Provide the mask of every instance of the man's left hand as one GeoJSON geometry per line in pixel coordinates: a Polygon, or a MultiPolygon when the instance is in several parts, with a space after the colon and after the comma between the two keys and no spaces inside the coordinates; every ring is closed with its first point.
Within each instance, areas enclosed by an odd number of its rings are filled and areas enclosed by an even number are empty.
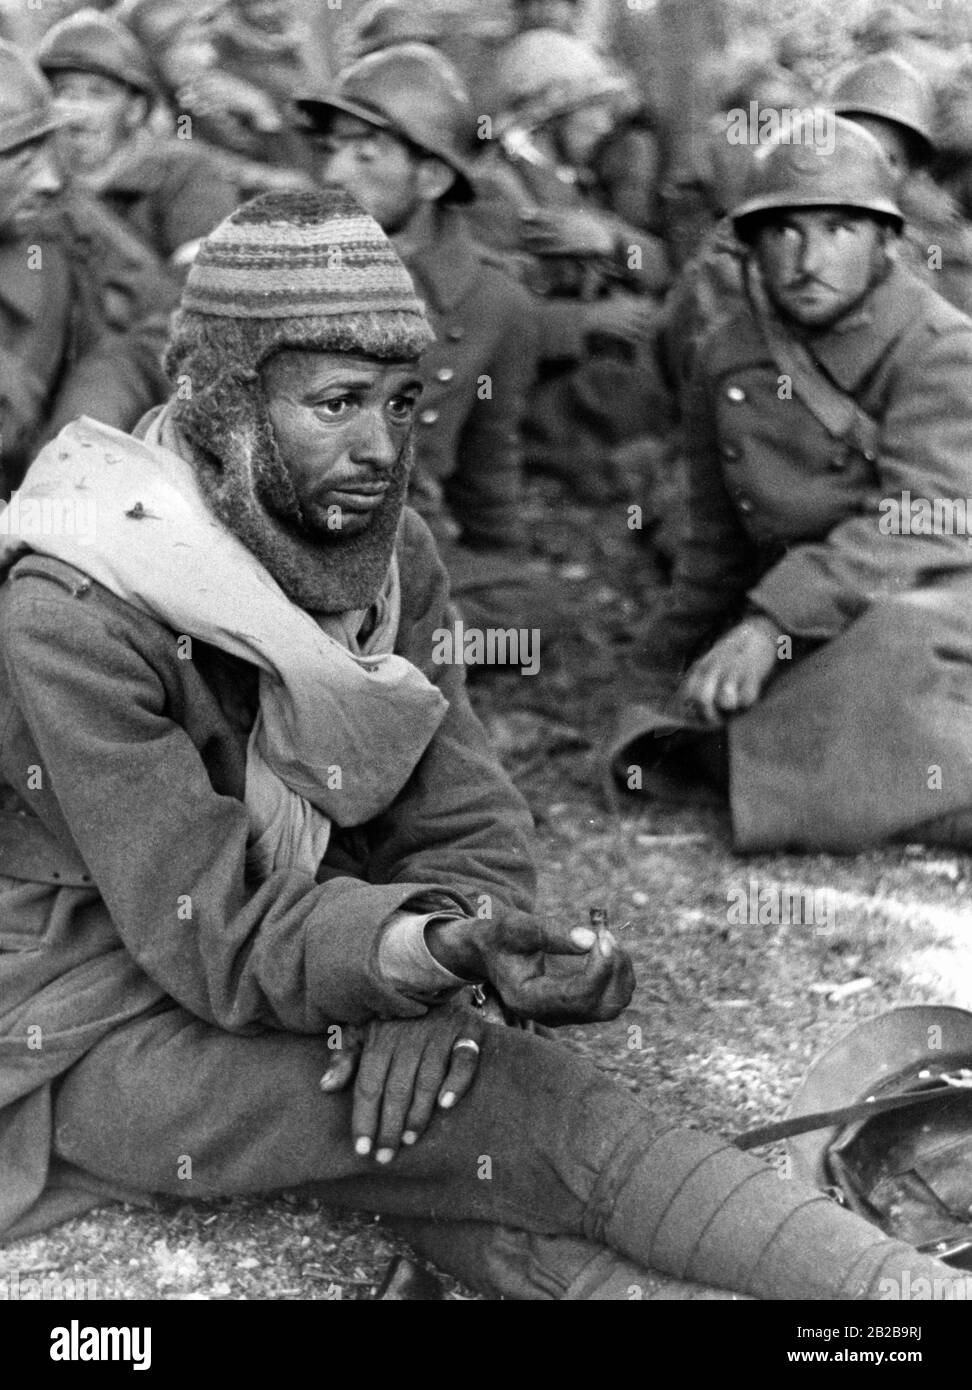
{"type": "Polygon", "coordinates": [[[722,717],[748,708],[755,703],[777,662],[780,633],[777,626],[768,616],[756,615],[744,620],[726,634],[692,666],[680,688],[679,699],[714,726],[722,722],[722,717]]]}
{"type": "Polygon", "coordinates": [[[455,1004],[435,1007],[422,1018],[402,1020],[375,1020],[363,1028],[347,1026],[342,1030],[342,1041],[320,1083],[327,1093],[343,1090],[355,1079],[352,1119],[352,1135],[357,1153],[363,1156],[373,1152],[378,1163],[390,1163],[401,1145],[414,1145],[425,1131],[437,1106],[444,1111],[453,1108],[467,1093],[477,1073],[484,1023],[474,1011],[455,1004]]]}

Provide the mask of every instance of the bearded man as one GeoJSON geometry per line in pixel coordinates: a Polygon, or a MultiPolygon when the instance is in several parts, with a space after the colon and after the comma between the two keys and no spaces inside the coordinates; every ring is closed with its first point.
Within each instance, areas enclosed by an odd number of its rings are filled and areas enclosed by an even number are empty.
{"type": "Polygon", "coordinates": [[[92,524],[7,542],[0,612],[3,807],[0,825],[0,1163],[0,1230],[16,1236],[112,1193],[236,1194],[314,1183],[328,1204],[396,1216],[420,1249],[489,1294],[519,1298],[623,1298],[658,1287],[648,1269],[760,1296],[872,1297],[902,1271],[949,1279],[949,1270],[713,1137],[668,1129],[576,1053],[531,1032],[490,1022],[465,1002],[469,982],[492,988],[511,1013],[556,1023],[612,1019],[631,999],[631,961],[610,935],[537,919],[527,809],[491,754],[464,692],[461,667],[434,665],[434,632],[447,618],[445,577],[424,524],[404,507],[419,356],[431,334],[406,272],[378,226],[340,189],[319,196],[267,195],[239,209],[205,241],[190,273],[167,357],[176,392],[130,436],[85,418],[67,428],[34,462],[19,503],[86,509],[92,524]]]}

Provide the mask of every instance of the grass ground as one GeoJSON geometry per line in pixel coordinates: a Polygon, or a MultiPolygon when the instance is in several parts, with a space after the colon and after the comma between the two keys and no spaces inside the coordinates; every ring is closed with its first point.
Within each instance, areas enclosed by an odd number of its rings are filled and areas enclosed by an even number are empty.
{"type": "MultiPolygon", "coordinates": [[[[609,811],[599,789],[594,752],[623,691],[637,689],[636,623],[657,582],[626,526],[624,506],[595,510],[566,502],[555,483],[541,482],[533,490],[536,547],[556,575],[574,617],[574,633],[531,680],[501,675],[475,684],[475,702],[506,764],[527,796],[538,822],[544,911],[582,924],[590,906],[603,906],[636,961],[640,987],[631,1008],[613,1024],[565,1031],[565,1037],[665,1118],[730,1134],[780,1116],[811,1059],[858,1020],[900,1003],[941,1002],[972,1008],[972,936],[966,922],[972,858],[909,845],[859,856],[736,856],[731,851],[725,817],[716,809],[665,810],[637,801],[609,811]],[[761,885],[814,890],[828,917],[806,926],[736,925],[727,908],[737,890],[747,892],[750,878],[761,885]]],[[[399,1245],[380,1223],[366,1217],[335,1217],[302,1193],[272,1198],[104,1209],[38,1238],[0,1250],[0,1298],[13,1271],[22,1279],[95,1279],[100,1297],[111,1299],[368,1299],[399,1245]]],[[[446,1281],[447,1298],[471,1297],[469,1291],[446,1281]]]]}

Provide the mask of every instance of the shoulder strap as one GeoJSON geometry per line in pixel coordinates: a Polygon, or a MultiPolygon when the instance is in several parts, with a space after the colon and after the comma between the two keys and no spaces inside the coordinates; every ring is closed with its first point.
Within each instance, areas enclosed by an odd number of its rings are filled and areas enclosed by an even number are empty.
{"type": "Polygon", "coordinates": [[[749,266],[748,287],[756,319],[767,346],[780,372],[790,378],[794,392],[833,438],[851,441],[865,455],[876,455],[879,434],[877,422],[862,410],[855,399],[836,386],[824,373],[805,346],[787,333],[774,315],[755,267],[749,266]]]}

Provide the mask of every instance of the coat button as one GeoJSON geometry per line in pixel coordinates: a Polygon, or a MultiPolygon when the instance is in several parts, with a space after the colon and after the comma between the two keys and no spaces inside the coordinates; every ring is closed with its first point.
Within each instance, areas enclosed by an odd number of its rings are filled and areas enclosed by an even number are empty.
{"type": "Polygon", "coordinates": [[[461,341],[465,335],[465,331],[463,327],[459,325],[448,327],[446,331],[446,336],[448,340],[455,342],[461,341]]]}
{"type": "Polygon", "coordinates": [[[450,367],[445,366],[438,369],[435,374],[438,381],[445,383],[452,381],[455,375],[454,369],[450,367]]]}
{"type": "Polygon", "coordinates": [[[721,452],[724,459],[729,462],[733,462],[739,459],[740,455],[740,450],[735,445],[723,445],[721,452]]]}
{"type": "Polygon", "coordinates": [[[738,508],[740,512],[747,515],[752,513],[754,509],[754,504],[752,500],[747,497],[743,497],[738,500],[738,508]]]}
{"type": "Polygon", "coordinates": [[[421,412],[419,418],[421,424],[428,426],[434,425],[439,419],[439,412],[434,409],[426,409],[421,412]]]}
{"type": "Polygon", "coordinates": [[[733,385],[728,387],[726,394],[728,399],[735,403],[740,403],[746,401],[746,393],[741,387],[733,385]]]}

